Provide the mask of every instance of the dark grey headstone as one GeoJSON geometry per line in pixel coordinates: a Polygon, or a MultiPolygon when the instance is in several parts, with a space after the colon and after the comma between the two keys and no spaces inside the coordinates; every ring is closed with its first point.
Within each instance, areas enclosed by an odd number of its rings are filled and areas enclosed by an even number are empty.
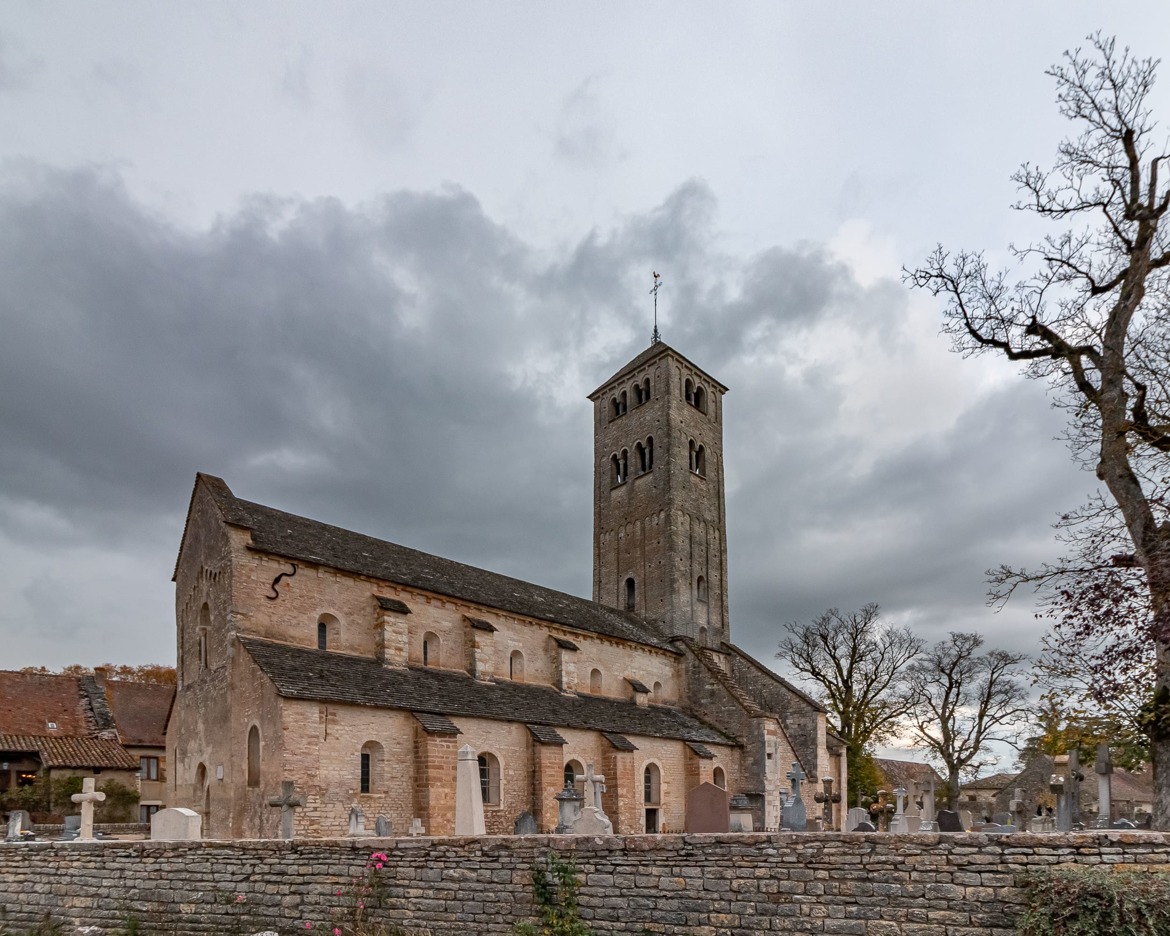
{"type": "Polygon", "coordinates": [[[377,816],[375,823],[375,835],[378,837],[388,837],[392,835],[392,828],[388,819],[383,816],[377,816]]]}
{"type": "Polygon", "coordinates": [[[781,824],[783,830],[803,832],[807,830],[807,818],[805,806],[801,798],[795,797],[783,805],[782,810],[781,824]]]}
{"type": "Polygon", "coordinates": [[[64,829],[66,832],[75,831],[79,831],[81,826],[81,815],[70,815],[64,817],[64,829]]]}
{"type": "Polygon", "coordinates": [[[536,834],[538,830],[536,821],[530,811],[524,811],[516,819],[514,825],[514,835],[529,835],[536,834]]]}
{"type": "Polygon", "coordinates": [[[685,804],[685,830],[689,833],[717,833],[728,832],[730,828],[729,795],[727,791],[711,783],[706,782],[687,792],[685,804]]]}
{"type": "Polygon", "coordinates": [[[870,821],[863,821],[855,825],[857,826],[851,830],[855,832],[877,832],[876,828],[870,821]]]}
{"type": "Polygon", "coordinates": [[[958,813],[951,810],[939,810],[937,818],[938,830],[941,832],[964,832],[965,830],[958,813]]]}

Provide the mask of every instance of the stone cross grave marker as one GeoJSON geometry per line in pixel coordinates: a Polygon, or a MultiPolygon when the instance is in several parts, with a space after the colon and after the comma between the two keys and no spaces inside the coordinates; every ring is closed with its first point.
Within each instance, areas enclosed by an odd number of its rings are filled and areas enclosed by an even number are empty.
{"type": "Polygon", "coordinates": [[[1097,746],[1097,755],[1094,767],[1097,775],[1098,789],[1098,817],[1096,825],[1101,828],[1109,828],[1111,823],[1111,775],[1113,770],[1108,743],[1102,743],[1097,746]]]}
{"type": "Polygon", "coordinates": [[[908,830],[904,809],[905,799],[907,791],[904,787],[899,786],[892,791],[896,799],[896,806],[895,813],[890,822],[889,831],[892,833],[906,833],[908,830]]]}
{"type": "Polygon", "coordinates": [[[102,801],[106,798],[106,794],[102,792],[95,792],[95,780],[91,776],[83,779],[83,792],[71,796],[72,801],[81,805],[81,820],[79,840],[94,840],[93,823],[94,804],[102,801]]]}
{"type": "Polygon", "coordinates": [[[267,802],[269,806],[281,808],[281,839],[293,839],[294,817],[294,810],[305,805],[306,801],[303,795],[294,793],[295,782],[291,780],[282,780],[281,785],[281,792],[279,796],[270,797],[267,802]]]}
{"type": "Polygon", "coordinates": [[[359,806],[353,805],[349,813],[348,826],[348,836],[355,837],[361,837],[366,835],[365,822],[366,817],[363,810],[359,806]]]}
{"type": "Polygon", "coordinates": [[[800,795],[800,784],[808,778],[798,762],[794,762],[791,769],[786,775],[791,784],[791,792],[789,798],[782,808],[782,826],[785,830],[802,832],[807,830],[807,818],[805,806],[800,795]]]}
{"type": "Polygon", "coordinates": [[[1024,797],[1025,794],[1023,788],[1016,788],[1014,792],[1014,797],[1009,803],[1009,811],[1011,814],[1011,823],[1015,828],[1027,831],[1027,826],[1026,805],[1024,797]]]}
{"type": "Polygon", "coordinates": [[[5,841],[19,841],[22,837],[22,832],[26,829],[31,828],[28,811],[17,809],[11,811],[8,818],[7,831],[5,841]]]}
{"type": "Polygon", "coordinates": [[[426,835],[426,830],[421,819],[415,816],[412,820],[409,833],[412,837],[426,835]]]}
{"type": "Polygon", "coordinates": [[[1056,795],[1056,831],[1071,832],[1080,821],[1080,783],[1084,778],[1079,762],[1078,752],[1075,748],[1066,755],[1061,755],[1054,758],[1054,773],[1050,781],[1050,791],[1056,795]]]}
{"type": "Polygon", "coordinates": [[[575,776],[576,782],[583,782],[586,786],[586,798],[587,800],[592,790],[593,808],[603,815],[601,794],[607,790],[604,775],[594,773],[593,764],[586,764],[585,774],[575,776]]]}
{"type": "Polygon", "coordinates": [[[921,820],[917,831],[924,832],[938,831],[937,818],[935,803],[935,784],[934,777],[930,776],[927,780],[916,782],[916,787],[921,794],[921,820]]]}

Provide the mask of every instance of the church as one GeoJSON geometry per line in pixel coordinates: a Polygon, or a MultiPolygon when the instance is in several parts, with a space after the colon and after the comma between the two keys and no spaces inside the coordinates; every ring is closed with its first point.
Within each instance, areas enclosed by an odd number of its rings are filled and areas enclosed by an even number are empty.
{"type": "MultiPolygon", "coordinates": [[[[200,811],[209,839],[277,837],[283,812],[269,804],[288,780],[303,803],[292,815],[296,837],[345,836],[351,808],[387,819],[393,835],[407,834],[417,819],[429,835],[454,833],[457,751],[469,744],[477,754],[487,833],[509,834],[526,811],[542,833],[557,826],[557,794],[589,765],[606,778],[602,805],[618,835],[683,830],[687,793],[705,781],[747,798],[755,828],[777,829],[794,764],[811,782],[802,788],[808,815],[821,815],[811,796],[823,777],[845,788],[844,746],[827,728],[824,708],[734,645],[728,615],[722,384],[657,339],[589,396],[594,408],[593,598],[584,599],[240,499],[221,478],[197,474],[176,563],[177,690],[167,733],[168,802],[200,811]]],[[[834,805],[833,827],[841,828],[845,803],[834,805]]]]}

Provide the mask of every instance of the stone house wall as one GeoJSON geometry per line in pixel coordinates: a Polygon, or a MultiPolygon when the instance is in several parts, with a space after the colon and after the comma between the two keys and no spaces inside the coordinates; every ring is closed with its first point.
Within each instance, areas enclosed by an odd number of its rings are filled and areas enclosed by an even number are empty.
{"type": "Polygon", "coordinates": [[[1072,864],[1105,865],[1127,873],[1170,870],[1170,835],[1116,831],[1103,834],[985,836],[981,835],[785,834],[761,835],[566,836],[214,842],[123,842],[0,844],[0,920],[15,933],[49,919],[69,926],[94,925],[105,933],[123,932],[135,920],[144,934],[163,932],[176,936],[274,930],[282,934],[330,931],[354,904],[351,885],[375,850],[387,856],[378,877],[384,897],[380,918],[421,934],[509,934],[514,922],[533,918],[531,869],[551,848],[577,865],[582,914],[595,933],[666,934],[673,936],[745,936],[762,932],[870,936],[1011,936],[1022,898],[1018,877],[1026,871],[1072,864]]]}

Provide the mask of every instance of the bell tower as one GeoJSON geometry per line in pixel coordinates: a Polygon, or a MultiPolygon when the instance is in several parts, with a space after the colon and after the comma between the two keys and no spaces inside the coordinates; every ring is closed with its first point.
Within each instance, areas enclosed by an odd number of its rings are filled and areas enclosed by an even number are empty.
{"type": "Polygon", "coordinates": [[[726,519],[722,448],[722,398],[728,389],[662,341],[655,342],[589,395],[594,405],[595,464],[593,597],[598,603],[633,612],[658,623],[668,635],[686,635],[709,647],[729,639],[727,605],[726,519]]]}

